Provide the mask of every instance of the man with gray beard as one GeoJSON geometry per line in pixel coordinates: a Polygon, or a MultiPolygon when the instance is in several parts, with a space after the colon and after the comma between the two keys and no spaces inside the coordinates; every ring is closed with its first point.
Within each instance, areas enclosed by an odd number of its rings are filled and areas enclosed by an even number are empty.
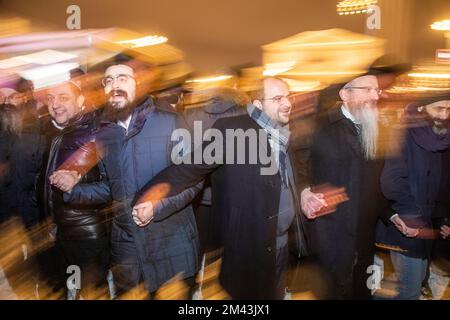
{"type": "Polygon", "coordinates": [[[328,110],[326,114],[320,117],[310,144],[307,170],[304,178],[310,185],[301,192],[301,204],[303,212],[307,218],[308,242],[314,262],[317,262],[329,284],[327,299],[370,299],[370,293],[366,285],[367,280],[370,275],[366,273],[368,266],[373,264],[374,251],[375,225],[380,213],[384,212],[386,203],[380,191],[379,177],[383,165],[378,145],[379,126],[378,121],[377,103],[381,92],[375,75],[363,75],[345,84],[339,93],[342,103],[328,110]]]}

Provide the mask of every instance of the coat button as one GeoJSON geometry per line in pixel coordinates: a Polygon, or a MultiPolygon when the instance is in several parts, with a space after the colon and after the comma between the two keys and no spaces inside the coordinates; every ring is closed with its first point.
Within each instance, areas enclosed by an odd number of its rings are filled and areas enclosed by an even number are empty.
{"type": "Polygon", "coordinates": [[[272,247],[268,246],[267,249],[267,250],[269,253],[272,252],[272,247]]]}

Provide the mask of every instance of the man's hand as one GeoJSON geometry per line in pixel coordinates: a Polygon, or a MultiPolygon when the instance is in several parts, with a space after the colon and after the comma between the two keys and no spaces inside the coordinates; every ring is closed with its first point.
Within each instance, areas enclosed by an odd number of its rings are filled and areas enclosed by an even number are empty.
{"type": "Polygon", "coordinates": [[[442,225],[440,229],[440,235],[441,235],[443,239],[447,239],[450,235],[450,227],[446,225],[442,225]]]}
{"type": "Polygon", "coordinates": [[[413,228],[408,227],[402,219],[397,215],[396,215],[391,218],[391,220],[392,222],[399,231],[406,236],[411,238],[416,237],[419,233],[419,229],[413,228]]]}
{"type": "Polygon", "coordinates": [[[143,202],[134,206],[132,212],[133,219],[136,224],[140,227],[143,227],[149,224],[153,218],[153,205],[151,201],[146,201],[148,202],[143,202]]]}
{"type": "Polygon", "coordinates": [[[311,192],[310,188],[305,188],[301,193],[301,208],[305,215],[308,219],[312,219],[316,218],[316,217],[315,213],[319,211],[324,207],[327,207],[327,204],[322,193],[315,193],[311,192]]]}
{"type": "Polygon", "coordinates": [[[53,173],[49,178],[50,184],[60,189],[61,191],[70,193],[75,185],[78,183],[81,178],[81,176],[77,171],[71,170],[58,170],[53,173]]]}

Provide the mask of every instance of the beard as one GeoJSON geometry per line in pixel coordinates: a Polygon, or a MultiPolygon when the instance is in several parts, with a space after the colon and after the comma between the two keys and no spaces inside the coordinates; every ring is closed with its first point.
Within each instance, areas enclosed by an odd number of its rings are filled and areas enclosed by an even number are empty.
{"type": "Polygon", "coordinates": [[[430,124],[432,127],[433,132],[437,134],[438,135],[445,135],[449,130],[449,120],[446,120],[436,119],[429,116],[426,117],[429,119],[427,119],[430,124]]]}
{"type": "Polygon", "coordinates": [[[378,124],[378,112],[377,108],[373,107],[373,102],[370,102],[356,109],[355,114],[355,118],[361,125],[361,132],[359,136],[364,155],[367,160],[375,159],[377,150],[378,138],[379,131],[378,124]]]}
{"type": "Polygon", "coordinates": [[[132,113],[134,109],[134,104],[128,99],[128,95],[126,91],[120,90],[114,90],[109,93],[110,99],[114,95],[120,94],[119,95],[125,98],[125,100],[119,101],[108,101],[106,109],[107,116],[109,120],[114,122],[121,121],[125,121],[132,113]]]}
{"type": "Polygon", "coordinates": [[[0,130],[3,132],[9,133],[11,134],[20,135],[21,131],[22,131],[23,123],[21,115],[19,111],[15,110],[15,107],[11,105],[4,105],[4,109],[2,113],[1,111],[0,118],[0,130]]]}

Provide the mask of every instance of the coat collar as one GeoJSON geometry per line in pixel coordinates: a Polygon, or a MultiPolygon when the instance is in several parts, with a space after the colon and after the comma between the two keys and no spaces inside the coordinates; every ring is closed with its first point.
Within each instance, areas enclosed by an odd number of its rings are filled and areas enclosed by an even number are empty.
{"type": "MultiPolygon", "coordinates": [[[[147,119],[149,114],[157,110],[161,112],[168,113],[176,114],[176,111],[164,104],[155,102],[155,100],[150,96],[146,95],[137,103],[135,108],[134,108],[129,126],[127,137],[131,137],[135,135],[141,131],[147,119]]],[[[107,117],[103,116],[100,121],[100,126],[115,126],[118,125],[107,118],[107,117]]]]}
{"type": "Polygon", "coordinates": [[[347,119],[344,114],[343,114],[341,109],[341,105],[340,104],[328,110],[328,116],[330,123],[332,123],[345,119],[347,119]]]}
{"type": "Polygon", "coordinates": [[[362,151],[361,146],[356,128],[353,122],[349,119],[343,114],[341,109],[341,105],[337,105],[339,106],[334,107],[328,111],[328,117],[330,124],[335,124],[340,123],[344,128],[343,134],[345,135],[345,139],[352,149],[356,156],[361,157],[362,155],[362,151]]]}
{"type": "MultiPolygon", "coordinates": [[[[81,127],[87,125],[92,122],[93,122],[95,117],[94,113],[90,112],[91,113],[84,113],[82,110],[80,113],[76,115],[73,119],[70,120],[67,126],[61,129],[59,129],[59,132],[66,134],[76,130],[81,127]]],[[[54,127],[57,129],[59,128],[54,127]]]]}
{"type": "Polygon", "coordinates": [[[328,117],[330,124],[331,124],[344,120],[345,125],[350,129],[353,134],[353,135],[357,136],[357,131],[355,126],[353,122],[343,114],[341,107],[341,104],[337,106],[332,108],[328,111],[328,117]]]}

